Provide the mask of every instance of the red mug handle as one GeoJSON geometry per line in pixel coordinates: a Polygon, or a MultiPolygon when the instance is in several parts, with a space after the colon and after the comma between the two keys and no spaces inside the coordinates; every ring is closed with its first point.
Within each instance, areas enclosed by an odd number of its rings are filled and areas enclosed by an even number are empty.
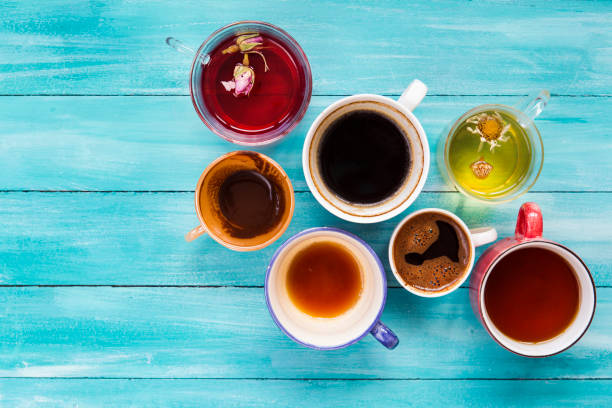
{"type": "Polygon", "coordinates": [[[543,220],[540,207],[536,203],[530,202],[526,202],[521,207],[519,211],[515,232],[515,236],[517,240],[529,239],[542,237],[543,231],[543,220]]]}

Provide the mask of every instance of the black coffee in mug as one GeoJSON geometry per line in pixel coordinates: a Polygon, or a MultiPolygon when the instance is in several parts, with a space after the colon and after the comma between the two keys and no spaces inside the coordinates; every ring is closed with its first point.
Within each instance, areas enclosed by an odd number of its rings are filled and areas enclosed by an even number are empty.
{"type": "Polygon", "coordinates": [[[329,189],[342,199],[349,202],[359,204],[371,204],[383,201],[398,191],[409,173],[411,163],[410,148],[405,134],[393,120],[374,110],[353,110],[336,119],[324,132],[318,151],[318,164],[322,179],[329,189]]]}

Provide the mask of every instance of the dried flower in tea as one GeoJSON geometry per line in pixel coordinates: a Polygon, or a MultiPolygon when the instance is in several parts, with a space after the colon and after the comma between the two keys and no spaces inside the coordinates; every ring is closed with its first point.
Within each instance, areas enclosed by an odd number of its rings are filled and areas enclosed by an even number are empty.
{"type": "Polygon", "coordinates": [[[491,115],[486,112],[473,116],[465,121],[468,123],[475,124],[475,127],[467,127],[468,131],[479,136],[481,142],[478,149],[480,151],[484,143],[488,143],[490,146],[490,151],[493,151],[495,147],[500,146],[500,142],[504,142],[508,140],[506,136],[507,131],[510,129],[510,124],[504,124],[502,117],[498,112],[493,112],[491,115]]]}
{"type": "Polygon", "coordinates": [[[493,169],[493,166],[489,163],[484,160],[484,157],[480,157],[480,159],[472,163],[470,167],[473,173],[477,178],[482,179],[487,178],[493,169]]]}
{"type": "Polygon", "coordinates": [[[246,34],[236,37],[235,43],[223,50],[221,54],[231,54],[239,52],[244,55],[242,63],[237,63],[234,68],[233,79],[229,81],[221,81],[221,83],[228,92],[233,90],[233,95],[237,97],[241,95],[248,96],[254,85],[255,77],[254,69],[249,65],[248,54],[256,54],[262,57],[264,64],[264,70],[266,73],[269,69],[265,57],[260,50],[263,44],[263,38],[257,33],[251,34],[246,34]]]}
{"type": "Polygon", "coordinates": [[[227,48],[222,51],[223,54],[233,53],[240,52],[244,53],[252,50],[263,45],[263,39],[258,33],[249,34],[243,35],[236,37],[234,44],[227,48]]]}
{"type": "Polygon", "coordinates": [[[242,63],[237,63],[234,68],[233,77],[230,81],[221,81],[221,83],[228,92],[233,90],[233,94],[237,97],[241,95],[248,96],[254,84],[255,78],[255,73],[253,69],[249,64],[248,55],[245,54],[242,63]]]}

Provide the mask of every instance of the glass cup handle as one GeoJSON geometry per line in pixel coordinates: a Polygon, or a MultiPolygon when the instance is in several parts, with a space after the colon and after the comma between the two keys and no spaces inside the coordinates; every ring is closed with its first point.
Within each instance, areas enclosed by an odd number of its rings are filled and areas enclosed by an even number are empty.
{"type": "Polygon", "coordinates": [[[420,103],[426,95],[428,88],[421,80],[415,79],[411,83],[403,92],[398,101],[402,105],[406,108],[411,111],[415,109],[420,103]]]}
{"type": "Polygon", "coordinates": [[[200,236],[207,233],[207,232],[204,226],[200,225],[194,228],[185,235],[185,241],[190,242],[194,240],[200,236]]]}
{"type": "MultiPolygon", "coordinates": [[[[514,107],[523,112],[531,121],[541,114],[550,99],[550,92],[547,90],[540,90],[537,94],[533,94],[529,96],[514,107]]],[[[527,124],[521,123],[524,127],[527,124]]]]}
{"type": "MultiPolygon", "coordinates": [[[[179,52],[188,55],[192,57],[196,55],[196,51],[189,47],[179,40],[173,37],[167,37],[165,41],[167,45],[179,52]]],[[[199,56],[199,60],[202,65],[206,65],[209,62],[210,58],[208,54],[202,54],[199,56]]]]}
{"type": "Polygon", "coordinates": [[[495,241],[497,238],[497,232],[495,228],[489,227],[482,227],[480,228],[470,229],[470,233],[474,247],[477,247],[488,244],[495,241]]]}
{"type": "Polygon", "coordinates": [[[194,56],[196,52],[191,48],[185,45],[184,43],[177,39],[173,37],[167,37],[165,41],[166,41],[167,45],[184,54],[189,55],[193,57],[194,56]]]}

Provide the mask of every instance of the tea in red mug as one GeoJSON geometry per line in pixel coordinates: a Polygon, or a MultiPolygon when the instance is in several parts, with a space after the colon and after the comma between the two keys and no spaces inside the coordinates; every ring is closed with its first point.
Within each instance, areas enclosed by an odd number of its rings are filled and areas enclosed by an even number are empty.
{"type": "Polygon", "coordinates": [[[578,313],[580,297],[579,284],[571,267],[564,258],[553,251],[542,247],[529,246],[516,250],[502,258],[492,269],[484,291],[484,300],[488,316],[496,327],[507,336],[518,341],[535,343],[549,340],[559,335],[571,325],[578,313]]]}
{"type": "Polygon", "coordinates": [[[588,268],[579,256],[561,244],[542,238],[543,222],[540,208],[534,203],[525,203],[520,209],[514,236],[499,241],[484,252],[474,268],[470,283],[470,298],[473,310],[491,337],[503,347],[517,354],[530,357],[544,357],[559,353],[574,345],[586,332],[594,315],[596,300],[595,286],[588,268]]]}

